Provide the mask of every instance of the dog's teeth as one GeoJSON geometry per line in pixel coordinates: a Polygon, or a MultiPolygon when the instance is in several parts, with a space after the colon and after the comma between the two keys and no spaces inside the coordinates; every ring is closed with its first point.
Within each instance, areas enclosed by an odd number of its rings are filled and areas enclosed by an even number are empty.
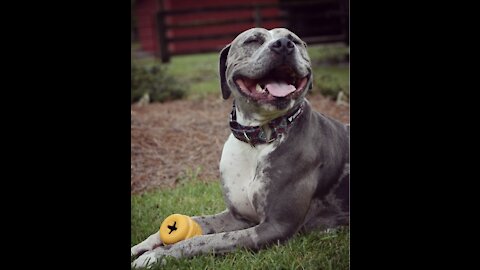
{"type": "Polygon", "coordinates": [[[256,91],[262,93],[265,91],[261,86],[262,85],[258,84],[256,86],[256,91]]]}

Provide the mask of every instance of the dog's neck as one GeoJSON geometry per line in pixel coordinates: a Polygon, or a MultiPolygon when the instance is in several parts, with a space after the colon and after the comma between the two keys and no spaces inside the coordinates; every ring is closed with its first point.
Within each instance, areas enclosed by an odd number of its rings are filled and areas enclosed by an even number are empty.
{"type": "Polygon", "coordinates": [[[254,114],[258,117],[246,117],[242,110],[237,107],[234,100],[233,109],[230,116],[230,125],[232,133],[237,139],[250,143],[253,146],[264,143],[269,143],[277,139],[280,134],[285,133],[292,122],[301,115],[304,110],[304,105],[305,101],[301,102],[293,107],[284,111],[276,111],[279,113],[263,114],[254,114]]]}
{"type": "MultiPolygon", "coordinates": [[[[262,127],[265,133],[268,140],[272,139],[271,138],[272,131],[268,124],[268,122],[276,118],[276,117],[269,117],[259,114],[254,113],[250,115],[246,115],[237,107],[235,107],[236,113],[236,122],[243,126],[247,126],[251,127],[256,126],[262,127]]],[[[279,113],[277,117],[281,116],[279,113]]]]}
{"type": "Polygon", "coordinates": [[[267,124],[270,121],[282,115],[283,114],[279,114],[275,117],[271,117],[255,113],[249,114],[244,114],[241,109],[240,109],[236,106],[235,111],[236,109],[236,113],[237,121],[238,123],[244,126],[263,126],[267,124]]]}
{"type": "Polygon", "coordinates": [[[271,106],[271,108],[266,107],[266,109],[262,109],[260,110],[256,109],[252,109],[254,105],[246,104],[242,102],[234,102],[234,106],[236,111],[236,121],[240,124],[244,126],[266,126],[271,121],[286,114],[294,106],[294,102],[292,101],[291,105],[286,108],[282,110],[278,110],[272,105],[265,105],[267,106],[271,106]],[[249,106],[252,106],[252,108],[244,108],[249,106]],[[244,112],[251,112],[247,113],[244,112]]]}

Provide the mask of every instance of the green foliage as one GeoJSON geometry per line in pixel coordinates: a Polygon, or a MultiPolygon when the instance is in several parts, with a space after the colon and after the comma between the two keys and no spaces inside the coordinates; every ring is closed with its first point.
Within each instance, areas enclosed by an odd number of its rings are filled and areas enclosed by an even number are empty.
{"type": "Polygon", "coordinates": [[[342,43],[333,43],[335,44],[316,45],[308,48],[309,54],[312,62],[314,87],[313,92],[320,92],[323,96],[336,99],[341,91],[343,92],[344,98],[348,102],[350,89],[349,82],[349,69],[348,65],[349,61],[349,47],[342,43]]]}
{"type": "Polygon", "coordinates": [[[143,64],[132,60],[131,67],[131,102],[133,103],[139,101],[143,96],[148,95],[150,102],[161,102],[169,100],[180,99],[184,97],[188,86],[184,83],[179,82],[177,78],[167,74],[166,67],[159,63],[143,64]]]}
{"type": "Polygon", "coordinates": [[[349,72],[348,67],[336,66],[317,66],[313,68],[314,72],[314,87],[313,91],[321,93],[323,96],[335,99],[337,98],[340,92],[343,92],[344,97],[348,102],[349,96],[349,72]]]}
{"type": "Polygon", "coordinates": [[[187,93],[188,97],[193,99],[200,98],[213,94],[220,95],[221,92],[220,87],[220,81],[218,72],[219,58],[218,53],[203,53],[205,54],[182,55],[172,57],[171,61],[169,64],[168,74],[186,81],[192,86],[187,93]]]}

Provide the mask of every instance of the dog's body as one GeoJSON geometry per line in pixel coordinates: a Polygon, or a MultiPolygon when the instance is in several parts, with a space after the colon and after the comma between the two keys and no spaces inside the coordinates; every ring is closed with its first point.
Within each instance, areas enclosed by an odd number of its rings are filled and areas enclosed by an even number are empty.
{"type": "Polygon", "coordinates": [[[163,256],[188,257],[211,252],[220,253],[229,252],[239,248],[259,249],[271,243],[287,240],[299,231],[305,232],[314,229],[326,229],[349,223],[349,132],[348,127],[328,117],[313,111],[305,96],[312,83],[310,60],[306,51],[306,44],[291,32],[285,29],[274,29],[269,31],[256,27],[241,34],[220,53],[220,73],[223,97],[227,99],[233,93],[235,105],[231,121],[232,133],[225,143],[220,164],[221,178],[227,210],[216,215],[193,217],[202,228],[204,235],[185,240],[169,246],[162,246],[157,232],[131,249],[133,256],[148,251],[134,261],[134,266],[143,266],[156,261],[163,256]]]}

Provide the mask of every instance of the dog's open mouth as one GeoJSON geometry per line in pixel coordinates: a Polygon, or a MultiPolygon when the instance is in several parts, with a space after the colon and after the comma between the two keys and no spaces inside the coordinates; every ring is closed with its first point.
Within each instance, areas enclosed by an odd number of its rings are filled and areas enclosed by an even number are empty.
{"type": "Polygon", "coordinates": [[[297,93],[301,93],[306,86],[308,81],[308,75],[304,77],[299,76],[291,67],[284,65],[273,70],[261,79],[253,79],[242,76],[236,77],[235,82],[241,91],[248,96],[256,100],[264,100],[268,101],[277,99],[278,98],[284,98],[293,97],[297,93]]]}

